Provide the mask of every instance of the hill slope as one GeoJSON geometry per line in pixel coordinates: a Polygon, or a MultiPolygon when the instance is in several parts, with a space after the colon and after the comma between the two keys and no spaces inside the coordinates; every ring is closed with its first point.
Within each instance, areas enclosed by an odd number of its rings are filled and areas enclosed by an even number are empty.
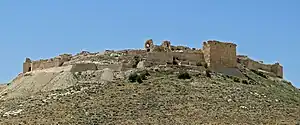
{"type": "MultiPolygon", "coordinates": [[[[247,69],[239,68],[246,77],[242,78],[211,72],[207,72],[204,67],[198,70],[181,66],[174,66],[170,67],[153,67],[140,70],[134,69],[129,71],[139,74],[143,74],[148,71],[147,78],[139,82],[129,82],[128,77],[128,71],[120,73],[124,78],[121,77],[111,81],[97,80],[99,81],[89,80],[91,76],[98,77],[95,73],[89,71],[71,74],[78,80],[74,85],[65,89],[61,89],[44,92],[38,92],[32,96],[26,96],[15,98],[5,98],[5,94],[0,102],[0,124],[17,124],[21,123],[26,124],[296,124],[300,119],[300,91],[284,80],[277,78],[269,77],[247,69]],[[183,72],[187,72],[191,77],[190,79],[179,79],[179,76],[183,72]]],[[[187,78],[186,76],[180,78],[187,78]]]]}

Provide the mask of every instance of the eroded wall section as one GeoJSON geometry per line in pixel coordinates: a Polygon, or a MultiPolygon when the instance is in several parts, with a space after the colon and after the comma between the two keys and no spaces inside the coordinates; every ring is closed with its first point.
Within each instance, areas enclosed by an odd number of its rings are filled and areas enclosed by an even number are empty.
{"type": "Polygon", "coordinates": [[[279,63],[271,64],[264,64],[260,62],[255,61],[251,59],[246,56],[238,56],[238,62],[246,66],[247,68],[257,70],[259,69],[262,70],[272,73],[278,77],[283,78],[283,68],[279,63]]]}
{"type": "Polygon", "coordinates": [[[64,55],[60,55],[57,57],[53,58],[44,60],[32,61],[28,58],[26,58],[25,62],[23,64],[23,73],[30,72],[30,71],[45,69],[54,67],[58,67],[62,66],[63,63],[70,60],[72,56],[73,55],[67,54],[62,54],[64,55]]]}

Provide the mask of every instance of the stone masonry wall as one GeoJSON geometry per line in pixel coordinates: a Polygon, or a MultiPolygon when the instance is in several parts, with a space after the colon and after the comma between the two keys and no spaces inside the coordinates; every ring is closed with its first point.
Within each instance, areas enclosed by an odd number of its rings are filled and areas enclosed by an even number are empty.
{"type": "Polygon", "coordinates": [[[236,44],[224,42],[214,41],[208,41],[203,43],[203,47],[204,57],[206,62],[210,68],[214,69],[226,67],[227,68],[235,68],[237,64],[236,49],[236,44]]]}
{"type": "Polygon", "coordinates": [[[156,64],[163,65],[169,62],[170,63],[172,63],[174,57],[178,59],[178,61],[187,63],[196,65],[197,62],[205,62],[203,52],[201,51],[195,51],[193,52],[154,52],[148,53],[146,60],[148,62],[153,62],[151,63],[156,64]]]}
{"type": "Polygon", "coordinates": [[[189,64],[196,65],[198,62],[203,63],[205,62],[203,52],[201,51],[195,51],[193,52],[172,52],[172,54],[170,54],[174,57],[178,57],[179,61],[188,63],[189,64]]]}
{"type": "Polygon", "coordinates": [[[172,62],[173,58],[171,53],[161,52],[149,52],[147,55],[146,62],[152,62],[154,64],[159,65],[163,65],[167,63],[168,62],[172,62]]]}
{"type": "Polygon", "coordinates": [[[23,73],[29,72],[32,71],[31,63],[25,62],[23,64],[23,73]]]}
{"type": "Polygon", "coordinates": [[[277,76],[281,78],[283,78],[283,67],[278,63],[276,63],[272,65],[271,68],[271,72],[272,72],[277,76]]]}
{"type": "Polygon", "coordinates": [[[32,61],[28,58],[26,58],[24,63],[23,64],[23,73],[25,73],[31,71],[32,71],[32,63],[31,65],[32,61]]]}
{"type": "Polygon", "coordinates": [[[140,55],[145,54],[148,52],[145,50],[128,50],[126,54],[131,55],[140,55]]]}
{"type": "Polygon", "coordinates": [[[262,70],[276,74],[275,75],[275,76],[280,77],[282,78],[283,76],[283,68],[279,63],[271,64],[264,64],[253,60],[249,58],[244,56],[245,57],[240,57],[242,56],[238,57],[238,62],[239,62],[247,67],[247,68],[257,70],[259,69],[262,70]]]}
{"type": "Polygon", "coordinates": [[[45,69],[49,68],[62,66],[63,63],[70,60],[72,56],[68,54],[62,54],[64,55],[60,55],[57,57],[53,58],[44,60],[32,61],[28,58],[26,58],[26,60],[23,64],[23,73],[25,73],[31,71],[45,69]]]}

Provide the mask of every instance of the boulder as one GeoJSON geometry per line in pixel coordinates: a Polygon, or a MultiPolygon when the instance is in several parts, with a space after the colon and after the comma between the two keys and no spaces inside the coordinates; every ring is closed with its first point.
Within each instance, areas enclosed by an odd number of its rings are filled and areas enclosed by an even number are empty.
{"type": "Polygon", "coordinates": [[[145,68],[144,61],[140,61],[137,65],[137,68],[140,69],[144,69],[145,68]]]}
{"type": "Polygon", "coordinates": [[[108,81],[112,81],[114,79],[114,75],[113,70],[109,69],[110,68],[107,68],[103,69],[103,72],[101,76],[101,80],[108,81]]]}

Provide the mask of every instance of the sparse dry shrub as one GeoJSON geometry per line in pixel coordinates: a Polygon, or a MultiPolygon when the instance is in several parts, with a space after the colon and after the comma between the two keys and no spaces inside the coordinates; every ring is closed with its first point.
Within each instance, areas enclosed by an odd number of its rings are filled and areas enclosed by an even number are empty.
{"type": "Polygon", "coordinates": [[[244,80],[246,79],[242,80],[242,83],[245,84],[249,84],[248,80],[244,80]]]}
{"type": "Polygon", "coordinates": [[[239,83],[240,83],[240,78],[236,77],[233,77],[233,81],[239,83]]]}
{"type": "Polygon", "coordinates": [[[132,73],[131,75],[130,73],[128,80],[131,82],[136,82],[138,75],[137,73],[132,73]]]}
{"type": "Polygon", "coordinates": [[[136,81],[139,83],[143,83],[143,79],[139,74],[136,78],[136,81]]]}
{"type": "Polygon", "coordinates": [[[140,78],[141,76],[142,80],[146,80],[148,75],[149,77],[150,75],[150,73],[146,70],[142,71],[140,74],[140,78]]]}
{"type": "Polygon", "coordinates": [[[205,73],[207,77],[211,78],[211,72],[213,71],[209,70],[206,70],[205,73]]]}
{"type": "Polygon", "coordinates": [[[190,79],[192,77],[188,74],[190,73],[185,72],[181,72],[180,74],[179,72],[178,79],[190,79]]]}
{"type": "Polygon", "coordinates": [[[129,75],[128,79],[132,84],[134,82],[143,83],[143,79],[144,80],[148,79],[145,77],[150,75],[147,71],[143,71],[143,72],[139,74],[135,72],[129,75]]]}

